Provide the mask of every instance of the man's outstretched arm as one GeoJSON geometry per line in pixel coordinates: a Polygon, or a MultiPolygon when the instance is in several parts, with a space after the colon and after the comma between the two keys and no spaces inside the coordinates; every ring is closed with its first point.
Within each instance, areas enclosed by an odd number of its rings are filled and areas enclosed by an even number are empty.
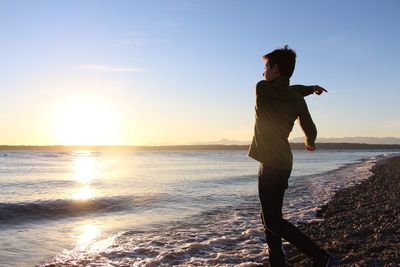
{"type": "Polygon", "coordinates": [[[317,135],[317,130],[309,112],[307,105],[304,99],[302,99],[301,110],[298,117],[299,123],[302,129],[305,134],[305,149],[311,151],[315,150],[315,142],[317,135]]]}
{"type": "Polygon", "coordinates": [[[327,92],[327,90],[322,87],[318,85],[304,86],[306,85],[292,85],[289,87],[297,91],[304,97],[314,93],[318,95],[320,95],[324,92],[327,92]]]}

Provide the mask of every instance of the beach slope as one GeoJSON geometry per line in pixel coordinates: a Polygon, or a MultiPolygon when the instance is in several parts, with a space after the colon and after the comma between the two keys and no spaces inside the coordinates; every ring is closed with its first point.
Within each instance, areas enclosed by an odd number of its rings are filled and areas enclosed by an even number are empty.
{"type": "MultiPolygon", "coordinates": [[[[322,219],[321,221],[300,225],[301,230],[303,231],[324,248],[341,259],[341,266],[400,266],[400,156],[396,156],[376,165],[372,170],[373,175],[368,179],[353,187],[337,192],[332,200],[317,213],[317,218],[322,219]]],[[[289,244],[285,249],[288,251],[288,265],[293,266],[311,266],[311,261],[289,244]]]]}

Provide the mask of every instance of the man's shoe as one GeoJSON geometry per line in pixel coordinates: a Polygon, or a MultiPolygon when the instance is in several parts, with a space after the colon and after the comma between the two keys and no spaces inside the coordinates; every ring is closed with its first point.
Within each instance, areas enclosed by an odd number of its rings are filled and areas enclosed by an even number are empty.
{"type": "Polygon", "coordinates": [[[327,267],[336,266],[339,262],[339,260],[334,256],[326,253],[324,257],[318,260],[313,262],[313,267],[327,267]]]}
{"type": "Polygon", "coordinates": [[[326,261],[325,267],[329,267],[338,265],[339,263],[338,257],[337,259],[335,256],[328,254],[327,263],[326,261]]]}
{"type": "Polygon", "coordinates": [[[269,254],[269,266],[272,267],[284,267],[286,266],[285,255],[283,252],[281,253],[269,254]]]}

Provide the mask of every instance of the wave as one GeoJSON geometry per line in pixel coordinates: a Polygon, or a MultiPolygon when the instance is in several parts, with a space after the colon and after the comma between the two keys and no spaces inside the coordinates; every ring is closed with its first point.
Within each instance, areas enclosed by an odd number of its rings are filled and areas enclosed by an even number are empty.
{"type": "Polygon", "coordinates": [[[46,179],[41,180],[33,178],[28,179],[30,180],[5,180],[1,181],[0,188],[14,187],[19,188],[36,188],[40,187],[53,188],[68,187],[78,183],[78,181],[72,180],[54,180],[46,179]]]}
{"type": "Polygon", "coordinates": [[[244,175],[232,176],[224,177],[216,179],[206,179],[197,181],[200,183],[207,184],[222,184],[220,185],[229,184],[240,184],[252,182],[257,181],[258,177],[257,179],[258,176],[250,174],[248,175],[244,175]]]}
{"type": "Polygon", "coordinates": [[[90,213],[101,212],[115,212],[134,208],[135,206],[142,205],[152,199],[150,198],[139,198],[137,199],[131,196],[117,196],[113,197],[108,197],[84,200],[78,200],[64,199],[14,203],[0,203],[0,224],[3,224],[13,222],[21,222],[44,219],[54,219],[73,216],[78,216],[90,213]]]}
{"type": "Polygon", "coordinates": [[[221,179],[216,180],[215,183],[222,184],[227,184],[225,183],[234,184],[239,184],[251,182],[257,181],[258,177],[257,175],[241,175],[239,176],[234,176],[228,177],[221,179]]]}
{"type": "Polygon", "coordinates": [[[90,264],[95,265],[156,266],[262,266],[262,262],[266,261],[268,256],[263,231],[259,217],[259,211],[256,205],[246,203],[235,207],[213,209],[194,216],[192,222],[184,221],[156,230],[146,231],[134,230],[122,231],[104,239],[97,240],[85,250],[67,250],[63,253],[39,265],[40,267],[61,266],[77,266],[90,264]]]}

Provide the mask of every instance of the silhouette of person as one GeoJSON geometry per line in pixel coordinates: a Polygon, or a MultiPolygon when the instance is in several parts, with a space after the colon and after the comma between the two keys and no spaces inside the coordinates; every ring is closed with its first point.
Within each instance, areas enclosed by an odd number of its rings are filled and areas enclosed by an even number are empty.
{"type": "Polygon", "coordinates": [[[299,85],[289,86],[289,80],[295,69],[296,53],[286,45],[284,48],[277,49],[263,56],[265,62],[264,79],[257,83],[256,88],[255,123],[253,140],[247,155],[260,162],[258,177],[258,186],[261,209],[261,216],[265,231],[266,239],[269,249],[269,266],[286,266],[285,257],[282,247],[282,237],[312,259],[314,266],[334,266],[338,260],[322,249],[296,227],[282,217],[282,208],[284,193],[288,186],[288,180],[291,174],[293,158],[288,138],[296,119],[305,133],[305,149],[309,151],[315,150],[315,143],[317,131],[303,97],[313,93],[320,94],[327,91],[319,86],[307,86],[299,85]]]}

